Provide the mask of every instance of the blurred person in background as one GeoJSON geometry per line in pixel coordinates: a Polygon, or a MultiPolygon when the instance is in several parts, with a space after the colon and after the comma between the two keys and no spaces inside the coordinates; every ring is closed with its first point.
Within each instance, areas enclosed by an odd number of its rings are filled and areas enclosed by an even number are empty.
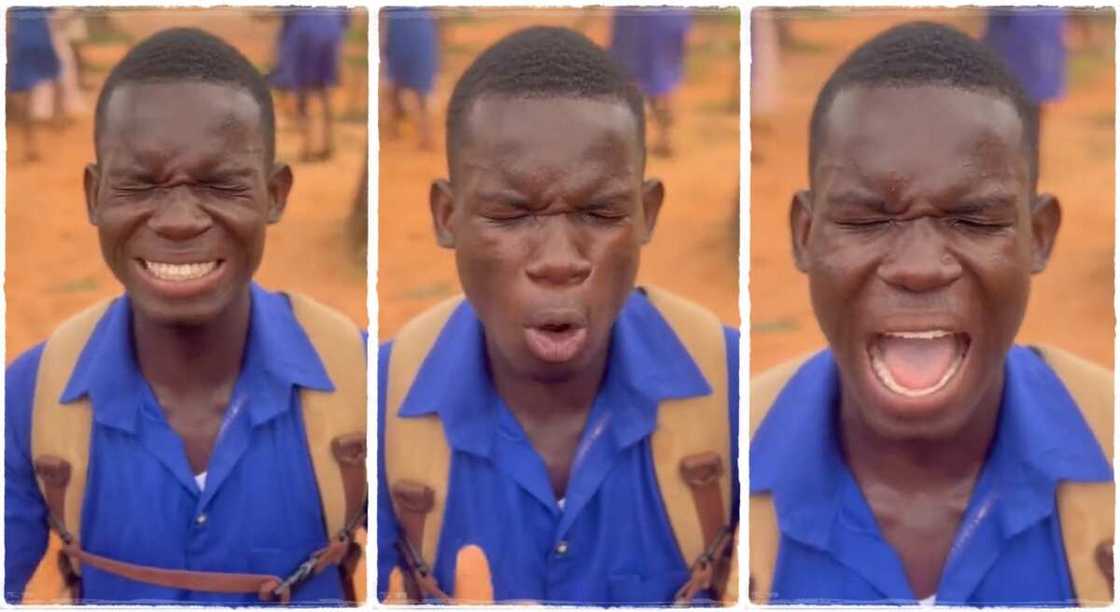
{"type": "Polygon", "coordinates": [[[419,136],[419,147],[424,150],[431,150],[435,147],[429,101],[439,64],[439,41],[437,20],[431,8],[415,7],[389,7],[382,10],[383,44],[383,54],[387,64],[388,92],[390,111],[387,133],[392,138],[399,134],[400,124],[408,115],[404,94],[411,92],[415,100],[415,119],[419,136]]]}
{"type": "Polygon", "coordinates": [[[1018,80],[1031,101],[1039,107],[1040,119],[1044,114],[1046,104],[1065,96],[1067,57],[1065,39],[1066,9],[1032,7],[1016,9],[1005,8],[988,8],[983,41],[997,53],[1018,80]]]}
{"type": "Polygon", "coordinates": [[[7,65],[6,84],[9,106],[9,121],[18,122],[23,136],[23,159],[28,162],[37,160],[41,157],[36,136],[37,125],[49,116],[34,108],[32,97],[36,89],[46,89],[49,97],[53,92],[53,83],[61,73],[61,65],[52,39],[50,25],[50,8],[14,7],[7,12],[7,65]]]}
{"type": "Polygon", "coordinates": [[[294,92],[296,99],[296,118],[302,141],[299,157],[300,161],[325,161],[333,154],[333,112],[329,90],[339,83],[342,47],[349,20],[347,10],[338,8],[290,8],[283,14],[276,52],[276,67],[269,76],[270,83],[277,89],[294,92]],[[315,150],[313,144],[314,136],[309,101],[313,98],[319,102],[321,148],[315,150]]]}
{"type": "Polygon", "coordinates": [[[683,79],[686,39],[692,20],[689,9],[669,8],[647,9],[615,8],[611,23],[610,54],[626,68],[649,102],[655,129],[654,139],[650,150],[655,156],[668,157],[673,154],[671,130],[674,121],[672,96],[683,79]]]}

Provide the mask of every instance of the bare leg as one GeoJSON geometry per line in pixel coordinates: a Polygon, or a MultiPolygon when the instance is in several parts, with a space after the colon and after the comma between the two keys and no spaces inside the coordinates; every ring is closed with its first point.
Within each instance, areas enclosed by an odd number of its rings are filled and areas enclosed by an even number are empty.
{"type": "Polygon", "coordinates": [[[650,103],[656,133],[652,150],[653,155],[660,157],[672,157],[673,150],[670,141],[670,130],[673,120],[668,94],[652,97],[650,103]]]}
{"type": "Polygon", "coordinates": [[[401,89],[394,82],[387,85],[387,102],[388,106],[387,111],[388,119],[385,128],[384,135],[389,139],[397,139],[400,135],[400,123],[405,117],[405,111],[403,105],[401,89]]]}
{"type": "Polygon", "coordinates": [[[317,91],[321,103],[323,116],[324,142],[324,147],[319,157],[323,160],[329,159],[333,153],[333,114],[330,97],[330,91],[325,87],[317,91]]]}
{"type": "Polygon", "coordinates": [[[416,95],[418,103],[418,120],[420,141],[419,144],[421,150],[428,151],[434,150],[434,140],[432,130],[432,126],[431,115],[429,111],[427,95],[418,91],[416,95]]]}
{"type": "Polygon", "coordinates": [[[30,92],[19,92],[10,94],[9,99],[9,108],[13,111],[8,120],[14,119],[18,126],[21,133],[24,145],[24,150],[22,161],[27,162],[37,161],[40,157],[33,122],[30,111],[30,92]]]}
{"type": "Polygon", "coordinates": [[[301,149],[299,157],[303,161],[308,161],[312,158],[311,151],[311,128],[308,115],[308,95],[306,90],[301,89],[296,91],[296,121],[301,137],[301,149]]]}

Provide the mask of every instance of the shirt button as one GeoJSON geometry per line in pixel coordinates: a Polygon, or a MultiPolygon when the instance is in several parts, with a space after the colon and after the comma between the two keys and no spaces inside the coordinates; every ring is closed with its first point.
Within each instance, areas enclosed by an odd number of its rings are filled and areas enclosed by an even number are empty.
{"type": "Polygon", "coordinates": [[[195,522],[197,526],[202,526],[206,524],[208,516],[204,513],[197,515],[195,522]]]}
{"type": "Polygon", "coordinates": [[[568,543],[562,539],[555,547],[555,554],[558,556],[563,556],[567,554],[568,550],[568,543]]]}

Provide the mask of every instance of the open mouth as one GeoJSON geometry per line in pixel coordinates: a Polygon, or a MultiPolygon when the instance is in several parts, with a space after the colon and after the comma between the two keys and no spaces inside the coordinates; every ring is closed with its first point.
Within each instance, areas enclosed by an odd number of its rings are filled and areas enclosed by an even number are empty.
{"type": "Polygon", "coordinates": [[[142,267],[151,275],[157,279],[170,282],[186,282],[201,279],[213,273],[220,268],[223,260],[216,260],[177,264],[140,259],[142,267]]]}
{"type": "Polygon", "coordinates": [[[872,368],[879,381],[888,389],[896,394],[911,398],[924,397],[935,393],[946,387],[960,369],[970,347],[970,338],[967,333],[942,330],[888,332],[876,334],[868,348],[872,368]]]}
{"type": "Polygon", "coordinates": [[[588,337],[586,324],[574,314],[545,317],[524,328],[529,349],[535,356],[543,361],[561,363],[571,360],[584,348],[588,337]]]}

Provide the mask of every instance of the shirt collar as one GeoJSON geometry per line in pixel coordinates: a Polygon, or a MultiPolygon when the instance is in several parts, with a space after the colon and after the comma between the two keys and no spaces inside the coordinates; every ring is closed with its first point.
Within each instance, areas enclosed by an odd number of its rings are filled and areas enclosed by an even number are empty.
{"type": "MultiPolygon", "coordinates": [[[[624,400],[611,402],[611,426],[616,440],[622,448],[648,435],[655,429],[657,404],[666,399],[711,394],[711,387],[670,327],[640,291],[635,291],[628,299],[613,327],[606,376],[600,392],[624,400]]],[[[451,446],[456,449],[488,457],[498,424],[498,398],[487,367],[483,327],[471,305],[465,299],[451,315],[420,368],[399,410],[400,417],[410,417],[438,413],[451,446]]]]}
{"type": "MultiPolygon", "coordinates": [[[[1016,503],[1004,503],[1003,522],[1007,533],[1015,532],[1052,507],[1053,486],[1058,480],[1111,481],[1112,471],[1084,418],[1062,383],[1032,350],[1013,346],[1005,363],[1005,383],[998,431],[986,466],[993,471],[1016,503]]],[[[844,466],[835,429],[835,410],[838,402],[839,376],[831,352],[826,350],[809,359],[786,384],[751,440],[750,455],[751,493],[772,492],[783,532],[806,543],[824,549],[841,501],[839,496],[844,466]]]]}
{"type": "MultiPolygon", "coordinates": [[[[263,422],[288,409],[290,405],[286,392],[293,385],[331,392],[334,388],[316,351],[296,319],[286,296],[267,292],[254,283],[250,286],[251,298],[250,328],[239,383],[248,383],[256,396],[249,400],[249,410],[254,425],[263,422]]],[[[94,416],[98,423],[134,432],[143,396],[144,381],[136,360],[131,328],[132,311],[129,296],[125,295],[113,301],[98,323],[82,351],[60,399],[61,403],[71,403],[87,395],[92,399],[94,416]]]]}

